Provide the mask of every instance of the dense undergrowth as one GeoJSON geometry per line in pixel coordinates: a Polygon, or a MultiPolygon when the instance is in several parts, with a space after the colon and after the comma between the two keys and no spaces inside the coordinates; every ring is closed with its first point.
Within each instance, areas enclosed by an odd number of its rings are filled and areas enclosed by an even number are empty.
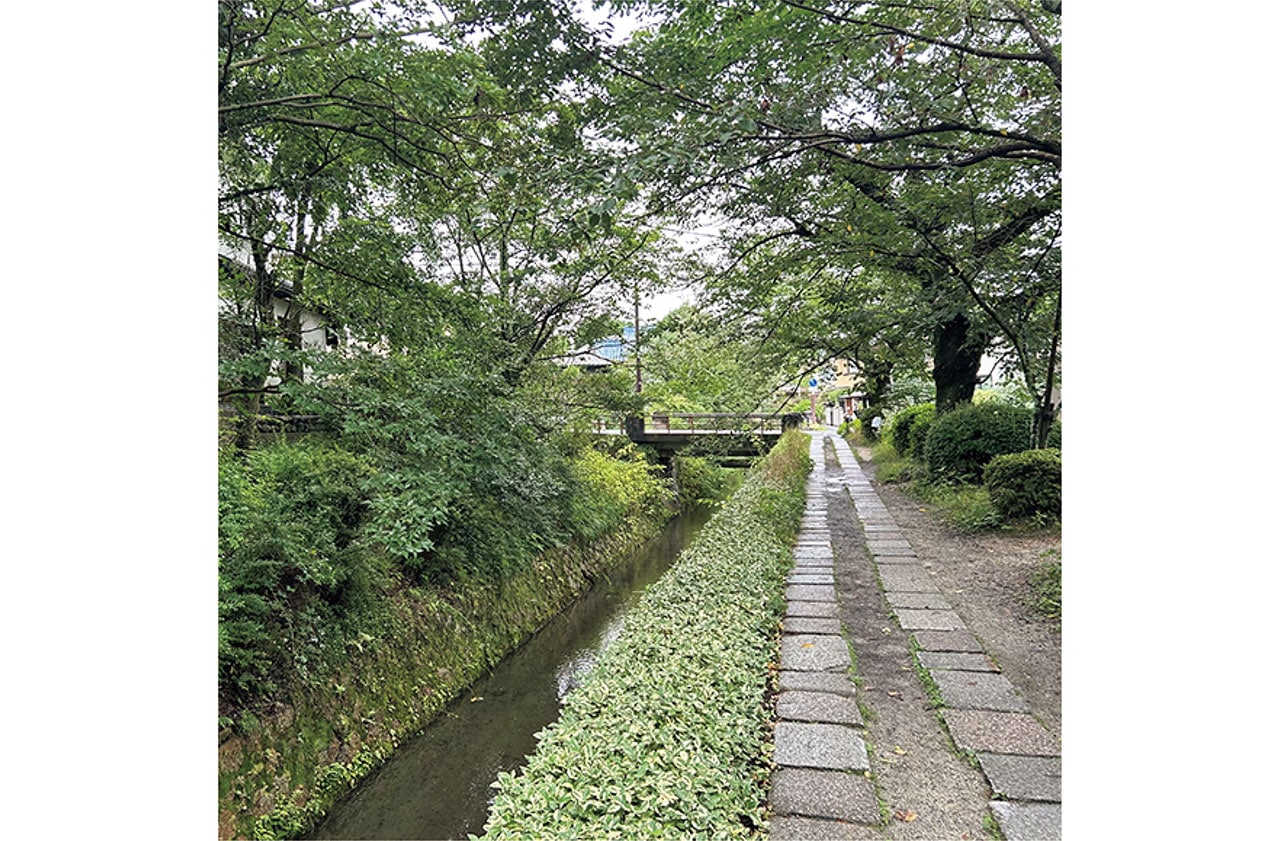
{"type": "Polygon", "coordinates": [[[629,615],[621,636],[608,648],[581,687],[569,696],[559,721],[539,734],[539,747],[521,774],[502,774],[486,830],[488,839],[692,837],[748,837],[764,828],[763,800],[769,771],[770,713],[765,704],[770,661],[776,656],[783,581],[790,562],[789,549],[804,508],[804,483],[810,466],[807,437],[797,432],[786,435],[629,615]]]}
{"type": "MultiPolygon", "coordinates": [[[[465,464],[443,464],[447,439],[411,458],[406,443],[372,446],[345,435],[222,452],[219,465],[219,792],[221,836],[290,837],[306,832],[353,783],[383,761],[399,742],[419,729],[451,699],[610,568],[610,563],[657,530],[679,505],[672,482],[627,443],[601,450],[566,440],[538,442],[499,422],[465,464]]],[[[714,496],[725,471],[694,461],[681,490],[692,498],[714,496]]]]}

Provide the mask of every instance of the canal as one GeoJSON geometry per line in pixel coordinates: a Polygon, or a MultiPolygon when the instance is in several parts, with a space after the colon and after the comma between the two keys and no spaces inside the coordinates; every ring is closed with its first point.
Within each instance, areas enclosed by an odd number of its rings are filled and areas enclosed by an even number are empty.
{"type": "Polygon", "coordinates": [[[423,733],[404,744],[390,760],[333,809],[313,837],[320,839],[462,839],[482,832],[493,793],[491,785],[502,771],[518,770],[535,747],[534,734],[556,719],[565,696],[594,664],[601,650],[618,635],[628,609],[637,602],[646,587],[657,580],[710,517],[710,508],[699,508],[674,517],[660,535],[647,542],[616,566],[608,578],[599,582],[451,704],[423,733]]]}

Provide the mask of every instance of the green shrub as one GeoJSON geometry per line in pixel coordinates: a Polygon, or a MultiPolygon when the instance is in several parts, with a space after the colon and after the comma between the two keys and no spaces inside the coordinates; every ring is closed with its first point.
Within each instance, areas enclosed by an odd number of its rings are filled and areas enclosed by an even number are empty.
{"type": "Polygon", "coordinates": [[[614,529],[629,515],[656,511],[670,502],[670,492],[658,475],[658,468],[646,460],[634,446],[628,446],[613,456],[588,448],[574,459],[570,468],[573,484],[569,505],[569,522],[574,535],[586,541],[594,540],[614,529]]]}
{"type": "Polygon", "coordinates": [[[726,496],[735,479],[735,472],[704,458],[680,456],[673,459],[673,472],[677,479],[677,488],[681,507],[687,508],[720,500],[726,496]]]}
{"type": "Polygon", "coordinates": [[[890,418],[885,426],[883,438],[902,456],[911,456],[910,446],[912,431],[918,424],[928,425],[933,419],[935,415],[935,408],[933,403],[926,403],[908,407],[896,413],[890,418]]]}
{"type": "Polygon", "coordinates": [[[290,663],[310,659],[354,607],[368,606],[371,589],[384,573],[373,554],[356,540],[366,506],[373,469],[365,460],[339,447],[307,444],[279,444],[242,455],[223,453],[219,463],[219,690],[228,698],[270,692],[283,677],[290,663]]]}
{"type": "Polygon", "coordinates": [[[980,482],[984,466],[995,456],[1024,451],[1031,445],[1032,411],[992,401],[981,404],[961,407],[936,417],[926,437],[925,452],[930,478],[936,481],[980,482]]]}
{"type": "Polygon", "coordinates": [[[784,606],[781,594],[809,467],[807,435],[789,432],[628,615],[625,629],[565,703],[560,720],[538,735],[539,745],[520,774],[501,773],[484,837],[496,839],[677,837],[686,838],[749,837],[763,829],[771,714],[765,703],[770,662],[776,655],[778,624],[784,606]]]}
{"type": "Polygon", "coordinates": [[[930,412],[918,418],[910,427],[908,431],[908,456],[923,463],[926,459],[926,446],[928,433],[936,419],[936,413],[930,412]]]}
{"type": "Polygon", "coordinates": [[[983,478],[992,502],[1006,519],[1012,519],[1040,515],[1060,520],[1062,477],[1061,451],[1057,448],[1027,451],[994,457],[984,468],[983,478]]]}

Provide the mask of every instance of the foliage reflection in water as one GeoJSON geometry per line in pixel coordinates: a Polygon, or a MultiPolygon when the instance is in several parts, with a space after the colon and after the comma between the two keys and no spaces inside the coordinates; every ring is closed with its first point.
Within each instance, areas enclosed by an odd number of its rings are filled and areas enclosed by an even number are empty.
{"type": "Polygon", "coordinates": [[[657,580],[710,517],[711,509],[699,508],[674,518],[660,535],[647,543],[565,610],[446,709],[423,733],[402,746],[388,763],[334,808],[313,837],[321,839],[462,839],[482,831],[493,794],[491,786],[500,772],[518,769],[537,746],[533,735],[558,717],[561,702],[595,663],[600,651],[621,632],[627,610],[639,599],[646,587],[657,580]]]}

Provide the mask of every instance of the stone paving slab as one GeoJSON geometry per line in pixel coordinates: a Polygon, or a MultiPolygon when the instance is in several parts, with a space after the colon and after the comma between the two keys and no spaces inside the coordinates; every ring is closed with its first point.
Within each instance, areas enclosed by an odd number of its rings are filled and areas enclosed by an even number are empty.
{"type": "Polygon", "coordinates": [[[802,690],[783,690],[778,696],[776,707],[778,717],[783,720],[796,721],[819,722],[860,726],[864,723],[856,704],[851,698],[841,695],[802,690]]]}
{"type": "Polygon", "coordinates": [[[1016,692],[1012,684],[1004,675],[998,673],[964,672],[937,669],[929,671],[947,707],[961,709],[982,709],[1013,712],[1029,712],[1029,706],[1016,692]]]}
{"type": "Polygon", "coordinates": [[[846,674],[818,672],[779,671],[779,688],[783,691],[804,691],[821,692],[849,697],[855,697],[857,689],[846,674]]]}
{"type": "Polygon", "coordinates": [[[878,824],[880,820],[879,806],[873,783],[865,776],[845,772],[792,768],[780,768],[772,776],[768,804],[775,814],[827,818],[865,824],[878,824]]]}
{"type": "Polygon", "coordinates": [[[963,630],[967,627],[957,613],[953,610],[909,609],[904,608],[895,610],[896,616],[901,627],[905,630],[963,630]]]}
{"type": "Polygon", "coordinates": [[[869,770],[869,760],[864,741],[853,729],[842,725],[821,723],[802,723],[782,721],[775,728],[775,743],[774,760],[777,765],[784,766],[838,770],[869,770]]]}
{"type": "Polygon", "coordinates": [[[990,801],[989,807],[1007,841],[1061,841],[1062,808],[1061,804],[1039,803],[1013,803],[1005,801],[990,801]]]}
{"type": "Polygon", "coordinates": [[[956,652],[933,652],[921,651],[916,653],[921,665],[930,670],[941,669],[960,671],[991,672],[998,672],[999,670],[987,655],[982,653],[956,652]]]}
{"type": "Polygon", "coordinates": [[[939,594],[941,592],[937,585],[929,575],[920,568],[916,567],[901,568],[897,566],[887,566],[879,568],[879,575],[886,591],[914,592],[939,594]]]}
{"type": "Polygon", "coordinates": [[[784,617],[791,617],[839,618],[835,602],[817,602],[787,601],[784,617]]]}
{"type": "Polygon", "coordinates": [[[913,548],[909,542],[905,540],[899,540],[877,539],[874,537],[869,537],[867,541],[867,545],[872,554],[899,554],[902,552],[914,552],[913,548]]]}
{"type": "Polygon", "coordinates": [[[841,634],[841,626],[838,619],[802,617],[785,617],[783,623],[783,632],[793,634],[841,634]]]}
{"type": "Polygon", "coordinates": [[[781,668],[785,670],[819,672],[847,672],[851,665],[851,660],[847,644],[842,636],[836,635],[795,634],[783,636],[781,640],[780,659],[781,668]]]}
{"type": "Polygon", "coordinates": [[[786,584],[806,584],[810,585],[833,584],[834,580],[833,574],[825,573],[806,573],[797,571],[786,578],[786,584]]]}
{"type": "Polygon", "coordinates": [[[983,710],[960,710],[946,709],[941,712],[956,745],[963,750],[977,752],[1039,756],[1056,756],[1060,754],[1060,746],[1050,733],[1031,716],[1026,714],[983,710]]]}
{"type": "Polygon", "coordinates": [[[804,548],[797,548],[792,551],[792,556],[797,559],[804,558],[815,559],[834,560],[834,551],[829,547],[808,549],[804,548]]]}
{"type": "Polygon", "coordinates": [[[834,602],[836,598],[834,587],[830,585],[790,585],[785,587],[784,595],[787,600],[818,601],[829,601],[834,602]]]}
{"type": "Polygon", "coordinates": [[[940,609],[947,610],[951,609],[951,605],[943,594],[890,592],[885,595],[890,607],[894,608],[923,609],[940,609]]]}
{"type": "Polygon", "coordinates": [[[768,841],[879,841],[882,837],[879,830],[875,827],[854,823],[794,816],[781,816],[769,820],[768,841]]]}
{"type": "Polygon", "coordinates": [[[877,563],[883,563],[886,561],[891,561],[896,558],[900,558],[914,562],[918,562],[918,557],[914,550],[905,548],[901,549],[895,548],[886,549],[882,548],[869,548],[873,560],[877,563]]]}
{"type": "Polygon", "coordinates": [[[792,568],[794,573],[808,574],[833,573],[833,559],[811,558],[801,558],[795,560],[792,568]]]}
{"type": "Polygon", "coordinates": [[[897,527],[868,524],[863,526],[864,537],[868,541],[905,541],[905,538],[897,527]]]}
{"type": "Polygon", "coordinates": [[[983,648],[974,635],[969,630],[945,631],[931,631],[924,630],[912,632],[917,644],[923,651],[983,652],[983,648]]]}
{"type": "Polygon", "coordinates": [[[1061,802],[1061,757],[1024,756],[984,753],[978,753],[978,761],[991,786],[994,796],[1010,800],[1049,802],[1061,802]]]}
{"type": "Polygon", "coordinates": [[[920,566],[920,559],[913,553],[909,554],[891,555],[878,554],[873,556],[873,560],[876,565],[911,565],[920,566]]]}

